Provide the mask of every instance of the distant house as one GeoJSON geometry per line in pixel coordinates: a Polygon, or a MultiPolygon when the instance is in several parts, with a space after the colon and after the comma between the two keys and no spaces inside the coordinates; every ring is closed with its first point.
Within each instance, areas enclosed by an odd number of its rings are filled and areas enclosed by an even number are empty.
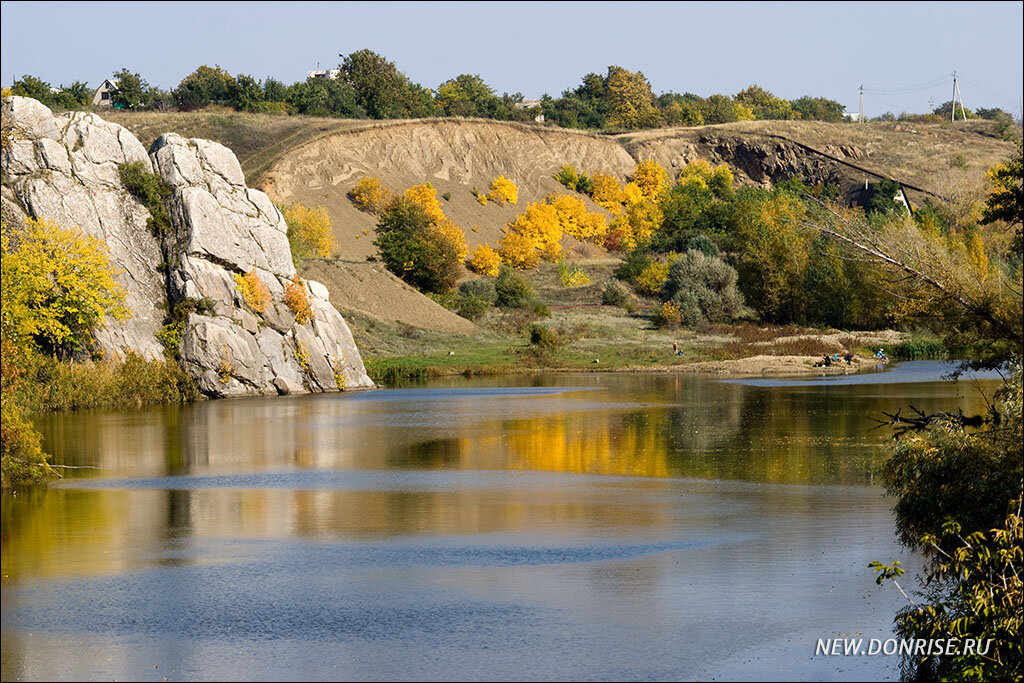
{"type": "Polygon", "coordinates": [[[105,79],[101,85],[96,90],[92,102],[93,107],[108,107],[112,106],[112,93],[118,89],[118,80],[105,79]]]}
{"type": "Polygon", "coordinates": [[[860,122],[861,117],[859,112],[846,112],[843,114],[843,118],[848,121],[855,122],[860,122]]]}
{"type": "Polygon", "coordinates": [[[319,69],[315,70],[311,70],[307,72],[307,80],[310,80],[320,78],[331,80],[336,80],[342,74],[340,69],[334,68],[336,69],[323,70],[319,69]]]}
{"type": "Polygon", "coordinates": [[[535,122],[543,123],[545,120],[544,114],[539,111],[541,107],[541,100],[537,99],[525,99],[513,105],[514,107],[521,110],[537,109],[538,113],[534,118],[535,122]]]}

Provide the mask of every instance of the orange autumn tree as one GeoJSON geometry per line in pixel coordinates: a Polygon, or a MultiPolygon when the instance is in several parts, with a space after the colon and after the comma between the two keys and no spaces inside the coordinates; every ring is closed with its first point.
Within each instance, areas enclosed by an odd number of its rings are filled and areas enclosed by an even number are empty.
{"type": "Polygon", "coordinates": [[[405,191],[404,197],[422,208],[430,222],[430,239],[446,245],[456,256],[459,261],[464,260],[469,252],[464,231],[452,220],[445,215],[437,196],[436,190],[430,182],[411,187],[405,191]]]}

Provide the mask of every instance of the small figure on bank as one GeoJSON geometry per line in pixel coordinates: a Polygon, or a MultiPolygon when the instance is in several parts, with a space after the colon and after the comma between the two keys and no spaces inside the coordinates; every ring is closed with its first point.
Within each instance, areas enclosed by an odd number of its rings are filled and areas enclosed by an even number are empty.
{"type": "Polygon", "coordinates": [[[678,345],[677,341],[674,340],[672,345],[673,347],[673,354],[678,356],[679,352],[678,345]]]}

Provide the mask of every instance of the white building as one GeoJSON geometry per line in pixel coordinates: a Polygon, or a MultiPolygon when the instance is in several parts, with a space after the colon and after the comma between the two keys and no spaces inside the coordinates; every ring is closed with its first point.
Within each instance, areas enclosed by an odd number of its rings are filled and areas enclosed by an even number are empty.
{"type": "Polygon", "coordinates": [[[92,102],[93,107],[108,107],[112,106],[111,94],[118,89],[118,81],[113,79],[105,79],[101,85],[96,90],[92,102]]]}
{"type": "Polygon", "coordinates": [[[307,71],[307,80],[310,80],[320,78],[331,80],[336,80],[342,74],[340,69],[335,68],[335,69],[322,70],[320,69],[307,71]]]}
{"type": "MultiPolygon", "coordinates": [[[[534,109],[540,109],[541,105],[541,100],[537,99],[525,99],[513,105],[515,108],[523,110],[534,109]]],[[[534,118],[535,122],[542,123],[545,121],[544,114],[539,112],[534,118]]]]}

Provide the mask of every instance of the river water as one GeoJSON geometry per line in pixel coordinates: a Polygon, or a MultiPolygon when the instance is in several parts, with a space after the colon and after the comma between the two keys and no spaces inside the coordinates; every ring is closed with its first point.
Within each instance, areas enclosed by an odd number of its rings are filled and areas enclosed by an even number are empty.
{"type": "Polygon", "coordinates": [[[895,657],[815,657],[818,638],[891,638],[893,614],[905,604],[894,587],[878,588],[867,562],[899,559],[912,569],[918,563],[895,541],[891,511],[877,476],[888,434],[869,418],[904,406],[981,412],[997,380],[939,381],[949,365],[922,361],[845,379],[725,382],[671,374],[565,374],[438,381],[403,389],[334,395],[239,399],[121,411],[89,411],[48,416],[39,423],[57,463],[95,468],[73,470],[58,484],[2,498],[2,676],[3,680],[351,679],[894,679],[899,673],[895,657]]]}

